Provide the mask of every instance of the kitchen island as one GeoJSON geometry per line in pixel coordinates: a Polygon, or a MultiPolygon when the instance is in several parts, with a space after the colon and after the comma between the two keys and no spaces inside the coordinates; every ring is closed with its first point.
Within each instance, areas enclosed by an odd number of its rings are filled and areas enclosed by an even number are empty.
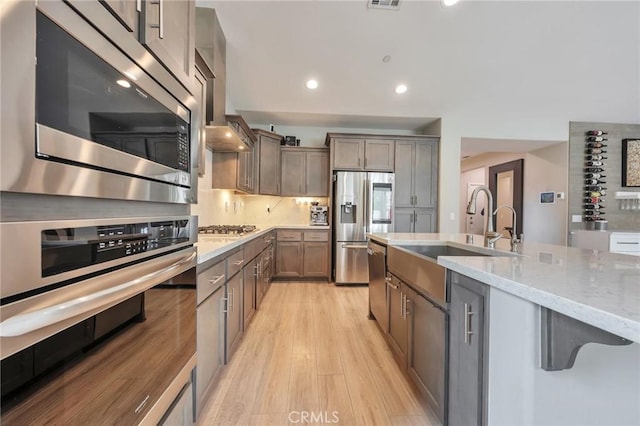
{"type": "MultiPolygon", "coordinates": [[[[396,248],[411,245],[446,245],[478,252],[479,256],[437,257],[437,264],[447,268],[449,277],[457,274],[477,287],[486,287],[484,361],[482,390],[483,422],[487,424],[548,424],[603,425],[640,424],[640,260],[636,257],[560,246],[524,243],[518,253],[510,253],[508,240],[499,240],[494,250],[482,247],[483,237],[477,234],[471,244],[466,243],[466,234],[371,234],[371,239],[396,248]],[[570,325],[559,335],[566,341],[573,341],[579,333],[612,335],[617,346],[588,343],[580,349],[573,365],[565,365],[555,372],[545,364],[543,338],[552,334],[543,319],[558,312],[570,325]]],[[[448,341],[450,349],[459,342],[448,341]]],[[[457,374],[453,367],[449,374],[457,374]]],[[[417,262],[422,255],[415,254],[417,262]]],[[[449,405],[453,402],[450,394],[449,405]]]]}

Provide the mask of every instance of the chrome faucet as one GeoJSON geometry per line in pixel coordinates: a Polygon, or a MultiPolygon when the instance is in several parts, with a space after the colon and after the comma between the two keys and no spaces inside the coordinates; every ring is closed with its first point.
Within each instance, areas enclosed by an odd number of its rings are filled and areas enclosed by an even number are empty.
{"type": "Polygon", "coordinates": [[[517,252],[518,245],[522,243],[523,235],[522,233],[518,238],[516,227],[516,211],[510,206],[506,205],[502,205],[497,207],[493,213],[493,215],[496,215],[499,209],[504,208],[511,210],[513,217],[513,225],[512,230],[509,231],[511,235],[510,246],[512,252],[517,252]]]}
{"type": "Polygon", "coordinates": [[[494,231],[492,219],[493,209],[493,197],[488,187],[482,185],[475,188],[471,195],[467,208],[466,213],[472,215],[476,213],[477,194],[484,191],[487,197],[488,206],[487,210],[489,213],[487,219],[487,223],[486,230],[484,234],[484,246],[490,248],[495,248],[495,242],[501,238],[502,234],[494,231]]]}

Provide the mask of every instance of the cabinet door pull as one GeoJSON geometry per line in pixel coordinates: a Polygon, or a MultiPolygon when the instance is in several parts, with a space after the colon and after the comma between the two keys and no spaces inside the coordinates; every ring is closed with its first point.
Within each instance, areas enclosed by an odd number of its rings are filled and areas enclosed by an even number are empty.
{"type": "Polygon", "coordinates": [[[212,277],[209,281],[209,283],[212,285],[214,285],[226,276],[223,274],[218,276],[212,277]]]}
{"type": "Polygon", "coordinates": [[[240,260],[232,263],[236,266],[238,266],[242,264],[243,262],[244,264],[244,259],[240,260]]]}
{"type": "Polygon", "coordinates": [[[399,286],[392,284],[391,280],[390,279],[386,279],[386,282],[387,286],[388,286],[396,290],[400,287],[399,286]]]}
{"type": "Polygon", "coordinates": [[[163,23],[164,19],[164,0],[160,0],[159,12],[160,18],[159,34],[159,38],[162,39],[164,38],[164,27],[163,23]]]}
{"type": "Polygon", "coordinates": [[[229,299],[227,298],[220,298],[222,305],[223,303],[222,313],[226,314],[227,313],[229,312],[229,299]]]}
{"type": "Polygon", "coordinates": [[[464,303],[464,318],[463,316],[464,324],[464,342],[470,345],[471,343],[471,335],[475,333],[471,330],[471,320],[474,313],[471,308],[471,305],[464,303]]]}
{"type": "Polygon", "coordinates": [[[405,304],[406,296],[405,294],[401,292],[400,307],[400,312],[403,319],[406,319],[405,312],[405,304]]]}

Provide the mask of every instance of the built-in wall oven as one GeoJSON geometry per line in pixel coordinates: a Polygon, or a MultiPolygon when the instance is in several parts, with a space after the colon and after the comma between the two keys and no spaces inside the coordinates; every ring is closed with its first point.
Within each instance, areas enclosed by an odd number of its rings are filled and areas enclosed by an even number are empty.
{"type": "Polygon", "coordinates": [[[0,335],[2,412],[0,420],[3,424],[159,424],[180,394],[186,401],[194,400],[189,390],[196,361],[196,262],[197,218],[189,216],[18,222],[0,223],[1,274],[0,307],[0,335]]]}
{"type": "MultiPolygon", "coordinates": [[[[78,13],[69,1],[9,1],[1,16],[2,81],[2,191],[182,203],[195,202],[197,191],[197,158],[195,144],[199,124],[196,101],[186,89],[171,79],[159,79],[168,72],[150,72],[164,69],[152,55],[125,33],[122,40],[113,41],[100,29],[119,26],[101,2],[77,2],[85,15],[78,13]],[[106,22],[89,22],[85,17],[90,12],[106,22]]],[[[114,39],[120,34],[112,30],[114,39]]]]}

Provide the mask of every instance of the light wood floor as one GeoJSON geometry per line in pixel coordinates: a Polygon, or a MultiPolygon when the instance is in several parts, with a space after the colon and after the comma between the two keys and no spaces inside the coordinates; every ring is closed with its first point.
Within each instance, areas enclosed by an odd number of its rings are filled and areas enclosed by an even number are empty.
{"type": "Polygon", "coordinates": [[[364,287],[340,287],[324,283],[273,283],[248,329],[238,350],[225,370],[217,388],[200,416],[199,425],[276,425],[299,424],[380,425],[438,425],[418,393],[398,368],[381,334],[373,321],[368,320],[368,289],[364,287]]]}

